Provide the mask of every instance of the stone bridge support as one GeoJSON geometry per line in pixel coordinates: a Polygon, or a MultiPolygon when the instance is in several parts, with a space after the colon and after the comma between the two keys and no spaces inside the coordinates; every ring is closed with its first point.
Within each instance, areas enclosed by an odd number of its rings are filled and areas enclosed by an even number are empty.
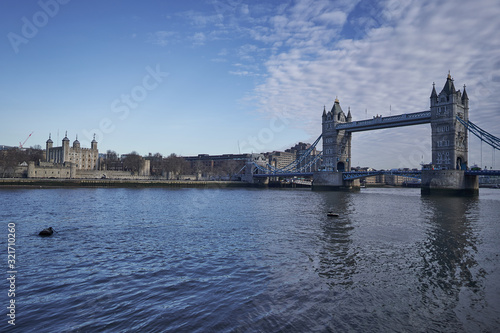
{"type": "Polygon", "coordinates": [[[359,179],[349,180],[343,180],[342,172],[328,171],[322,171],[318,172],[315,172],[313,176],[312,190],[360,190],[360,183],[359,179]]]}
{"type": "Polygon", "coordinates": [[[245,167],[245,172],[242,176],[242,181],[252,184],[258,184],[265,185],[269,183],[269,178],[265,177],[254,177],[254,175],[258,174],[260,170],[255,166],[255,160],[250,160],[246,162],[245,167]]]}
{"type": "Polygon", "coordinates": [[[465,170],[422,170],[421,194],[426,195],[434,194],[441,195],[460,195],[471,196],[479,194],[479,183],[477,175],[465,175],[465,170]]]}

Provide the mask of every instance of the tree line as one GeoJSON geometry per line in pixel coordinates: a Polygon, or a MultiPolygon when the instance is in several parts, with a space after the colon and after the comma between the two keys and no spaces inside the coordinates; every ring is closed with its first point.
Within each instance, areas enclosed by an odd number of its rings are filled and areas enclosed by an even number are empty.
{"type": "MultiPolygon", "coordinates": [[[[150,160],[150,174],[153,176],[165,176],[169,173],[172,175],[179,175],[200,174],[206,177],[212,177],[217,178],[226,177],[230,177],[237,173],[245,163],[241,161],[229,160],[218,161],[214,163],[210,161],[196,161],[191,163],[184,158],[173,153],[166,157],[159,153],[153,154],[142,158],[135,152],[123,156],[123,169],[132,171],[139,170],[143,165],[145,159],[150,160]]],[[[117,158],[116,152],[108,151],[107,156],[110,161],[117,158]]]]}
{"type": "MultiPolygon", "coordinates": [[[[165,176],[169,173],[174,176],[179,175],[201,174],[206,177],[230,177],[238,172],[243,165],[243,161],[228,160],[212,162],[210,160],[204,161],[199,160],[191,163],[184,158],[173,153],[166,157],[159,153],[153,154],[143,157],[135,151],[119,156],[114,150],[108,150],[103,158],[100,159],[99,170],[112,170],[129,171],[137,174],[144,166],[145,160],[150,160],[150,172],[151,176],[165,176]]],[[[45,160],[44,152],[39,145],[25,149],[13,148],[0,151],[0,173],[1,177],[14,177],[15,169],[22,164],[20,163],[34,161],[36,162],[45,160]]]]}
{"type": "Polygon", "coordinates": [[[24,162],[37,161],[44,159],[44,153],[40,146],[33,147],[24,149],[14,148],[2,150],[0,152],[0,171],[2,177],[15,177],[15,170],[20,164],[24,162]]]}

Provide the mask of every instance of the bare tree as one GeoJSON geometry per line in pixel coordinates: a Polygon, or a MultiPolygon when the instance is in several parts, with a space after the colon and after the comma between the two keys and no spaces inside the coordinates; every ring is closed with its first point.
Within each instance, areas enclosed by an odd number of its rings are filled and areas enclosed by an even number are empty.
{"type": "Polygon", "coordinates": [[[172,154],[167,157],[168,158],[163,159],[163,170],[167,172],[171,172],[176,175],[188,173],[190,168],[188,163],[184,158],[180,157],[173,153],[172,154]]]}
{"type": "Polygon", "coordinates": [[[115,151],[109,150],[108,149],[104,158],[101,162],[101,169],[104,170],[123,170],[123,168],[122,161],[119,160],[118,155],[115,151]]]}
{"type": "Polygon", "coordinates": [[[203,175],[211,175],[212,171],[212,167],[206,163],[202,162],[204,161],[196,160],[193,164],[193,171],[196,173],[200,173],[203,175]]]}
{"type": "Polygon", "coordinates": [[[226,160],[221,162],[220,169],[222,177],[223,176],[231,177],[237,173],[243,166],[244,165],[241,161],[231,160],[226,160]]]}
{"type": "Polygon", "coordinates": [[[40,149],[36,149],[30,148],[26,149],[12,148],[13,149],[4,150],[0,152],[0,166],[2,174],[2,177],[10,176],[11,177],[15,176],[15,171],[17,166],[18,166],[23,162],[28,162],[33,161],[37,162],[43,159],[43,151],[40,149]]]}
{"type": "Polygon", "coordinates": [[[18,149],[11,149],[7,150],[4,150],[0,151],[0,166],[2,173],[2,177],[6,177],[6,176],[11,174],[12,170],[17,164],[17,159],[15,156],[16,152],[14,152],[18,149]]]}
{"type": "Polygon", "coordinates": [[[146,159],[150,160],[150,171],[151,175],[156,176],[158,176],[162,175],[163,169],[163,157],[160,153],[156,153],[153,155],[150,153],[148,157],[146,159]]]}
{"type": "Polygon", "coordinates": [[[116,152],[111,150],[107,150],[106,155],[106,160],[112,161],[116,161],[118,160],[118,156],[116,152]]]}
{"type": "Polygon", "coordinates": [[[137,152],[134,151],[126,155],[123,159],[123,166],[125,171],[130,171],[134,173],[138,173],[141,168],[142,168],[144,164],[144,160],[143,159],[137,152]]]}

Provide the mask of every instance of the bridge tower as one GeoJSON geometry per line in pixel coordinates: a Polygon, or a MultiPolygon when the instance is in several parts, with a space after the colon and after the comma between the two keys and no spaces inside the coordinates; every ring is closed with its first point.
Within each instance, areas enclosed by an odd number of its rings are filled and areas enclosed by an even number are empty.
{"type": "Polygon", "coordinates": [[[430,102],[432,141],[432,163],[435,169],[422,170],[421,194],[430,194],[434,193],[441,194],[446,193],[464,195],[474,195],[478,193],[479,188],[478,177],[475,175],[465,175],[468,163],[468,136],[467,129],[456,118],[457,116],[466,122],[468,121],[469,107],[469,100],[464,86],[463,93],[455,89],[454,82],[449,73],[447,79],[447,81],[438,96],[434,85],[430,98],[430,102]]]}
{"type": "Polygon", "coordinates": [[[469,100],[464,86],[463,93],[459,90],[455,89],[454,82],[450,74],[448,74],[447,80],[439,95],[436,92],[434,83],[430,99],[431,122],[432,138],[432,163],[437,169],[446,170],[466,170],[468,162],[468,136],[467,129],[456,119],[456,115],[466,122],[468,121],[469,107],[469,100]]]}
{"type": "Polygon", "coordinates": [[[351,170],[351,133],[344,130],[337,130],[336,125],[352,121],[352,117],[349,109],[347,117],[341,107],[338,98],[336,98],[332,108],[328,113],[324,107],[322,118],[323,157],[323,170],[341,172],[351,170]]]}

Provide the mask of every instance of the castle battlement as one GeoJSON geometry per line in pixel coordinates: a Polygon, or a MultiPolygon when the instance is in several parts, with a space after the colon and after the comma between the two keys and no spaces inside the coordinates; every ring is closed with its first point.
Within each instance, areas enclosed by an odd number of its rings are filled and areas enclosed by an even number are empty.
{"type": "Polygon", "coordinates": [[[97,170],[98,156],[97,142],[95,139],[95,135],[91,143],[91,148],[82,148],[77,137],[70,148],[70,141],[67,136],[67,131],[62,141],[62,145],[58,147],[54,147],[50,135],[46,143],[46,161],[55,164],[63,164],[67,162],[74,164],[77,170],[97,170]]]}

